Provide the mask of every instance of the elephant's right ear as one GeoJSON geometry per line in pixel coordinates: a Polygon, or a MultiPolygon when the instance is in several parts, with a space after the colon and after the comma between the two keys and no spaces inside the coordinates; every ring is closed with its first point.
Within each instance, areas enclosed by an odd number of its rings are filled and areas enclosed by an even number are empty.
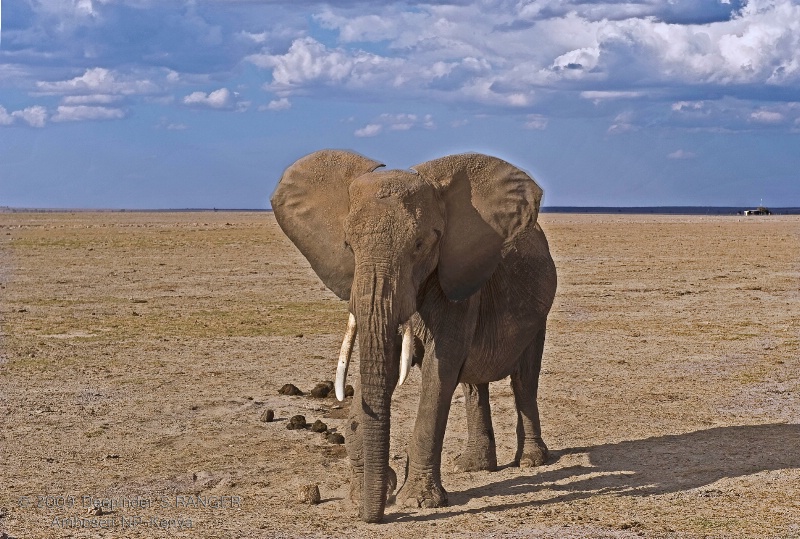
{"type": "Polygon", "coordinates": [[[333,150],[321,150],[303,157],[287,168],[271,198],[272,209],[281,228],[307,259],[313,269],[327,287],[342,299],[349,299],[354,271],[354,256],[345,243],[344,221],[349,212],[348,187],[355,178],[375,170],[383,164],[352,152],[333,150]]]}

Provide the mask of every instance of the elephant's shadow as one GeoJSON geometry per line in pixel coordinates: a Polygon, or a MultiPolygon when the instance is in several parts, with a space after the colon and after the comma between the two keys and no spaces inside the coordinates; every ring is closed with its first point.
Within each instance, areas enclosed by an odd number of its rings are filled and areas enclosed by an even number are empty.
{"type": "Polygon", "coordinates": [[[457,492],[451,492],[449,496],[452,511],[441,511],[426,515],[397,515],[404,520],[433,520],[467,512],[500,511],[530,505],[530,502],[491,504],[480,509],[457,510],[473,498],[511,495],[545,489],[557,492],[555,496],[539,503],[546,504],[586,498],[599,494],[642,496],[681,492],[709,485],[721,479],[741,477],[764,471],[794,468],[800,468],[800,424],[765,424],[763,425],[719,427],[677,435],[669,435],[551,452],[551,458],[557,461],[570,454],[587,453],[590,464],[569,466],[532,473],[520,472],[519,476],[457,492]]]}

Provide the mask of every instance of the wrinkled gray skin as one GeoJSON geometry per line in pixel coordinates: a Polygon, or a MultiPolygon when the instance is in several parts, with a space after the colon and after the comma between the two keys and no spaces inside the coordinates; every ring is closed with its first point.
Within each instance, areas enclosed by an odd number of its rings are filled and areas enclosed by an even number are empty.
{"type": "Polygon", "coordinates": [[[464,471],[494,469],[497,465],[488,398],[488,383],[510,376],[517,409],[517,466],[537,466],[547,459],[547,449],[542,439],[536,398],[547,317],[556,290],[556,273],[544,234],[536,222],[542,191],[526,173],[499,159],[479,154],[452,155],[413,167],[411,171],[376,171],[382,164],[351,152],[324,150],[303,157],[286,170],[271,200],[278,223],[307,259],[326,285],[349,304],[357,322],[360,353],[360,388],[352,404],[345,437],[353,469],[350,498],[360,505],[360,517],[367,522],[380,522],[395,475],[389,466],[390,399],[398,381],[400,349],[399,325],[412,320],[416,360],[422,368],[421,394],[417,418],[408,450],[407,478],[397,497],[397,502],[416,507],[446,506],[448,496],[441,483],[441,450],[452,394],[460,382],[467,406],[468,444],[454,465],[464,471]]]}

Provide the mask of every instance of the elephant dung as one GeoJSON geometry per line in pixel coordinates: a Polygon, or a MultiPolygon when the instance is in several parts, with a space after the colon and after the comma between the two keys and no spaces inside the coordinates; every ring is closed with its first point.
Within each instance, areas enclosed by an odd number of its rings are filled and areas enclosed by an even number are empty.
{"type": "Polygon", "coordinates": [[[326,439],[329,443],[334,444],[340,444],[338,445],[344,444],[345,440],[343,435],[338,433],[331,433],[329,434],[328,434],[326,439]]]}
{"type": "Polygon", "coordinates": [[[279,394],[283,395],[298,396],[305,394],[298,388],[292,384],[286,384],[279,390],[279,394]]]}
{"type": "Polygon", "coordinates": [[[320,503],[321,499],[319,488],[317,484],[302,485],[298,491],[298,500],[299,502],[312,505],[320,503]]]}
{"type": "Polygon", "coordinates": [[[328,430],[327,424],[318,419],[312,424],[311,429],[314,432],[318,433],[322,433],[328,430]]]}
{"type": "Polygon", "coordinates": [[[354,387],[351,385],[346,385],[344,395],[345,393],[345,397],[353,397],[354,395],[354,387]]]}
{"type": "Polygon", "coordinates": [[[288,430],[304,429],[308,427],[305,417],[302,415],[296,415],[291,417],[286,427],[288,430]]]}
{"type": "Polygon", "coordinates": [[[325,382],[321,382],[316,385],[311,391],[311,396],[315,398],[326,398],[329,394],[333,388],[333,383],[325,382]]]}
{"type": "Polygon", "coordinates": [[[274,419],[274,411],[271,409],[266,409],[261,415],[260,419],[264,422],[272,422],[274,419]]]}

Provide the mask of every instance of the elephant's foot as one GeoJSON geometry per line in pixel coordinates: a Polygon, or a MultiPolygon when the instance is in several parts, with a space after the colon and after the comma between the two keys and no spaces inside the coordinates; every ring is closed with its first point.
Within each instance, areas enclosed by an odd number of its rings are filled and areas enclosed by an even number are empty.
{"type": "MultiPolygon", "coordinates": [[[[360,506],[362,494],[363,482],[363,472],[359,472],[353,471],[351,477],[349,499],[352,504],[356,507],[360,506]]],[[[387,505],[393,504],[395,499],[394,493],[397,486],[397,476],[393,469],[389,467],[387,472],[388,476],[387,481],[387,505]]]]}
{"type": "Polygon", "coordinates": [[[453,463],[455,472],[495,471],[497,468],[497,461],[495,447],[490,446],[483,448],[477,448],[469,447],[461,454],[454,459],[453,463]]]}
{"type": "Polygon", "coordinates": [[[548,455],[548,449],[543,440],[540,438],[533,442],[526,443],[522,450],[518,452],[514,462],[515,465],[521,468],[527,468],[541,466],[547,461],[548,455]]]}
{"type": "Polygon", "coordinates": [[[408,507],[423,508],[434,508],[447,506],[448,502],[447,493],[439,482],[434,479],[433,474],[425,473],[424,474],[410,475],[397,496],[397,500],[398,504],[408,507]]]}

